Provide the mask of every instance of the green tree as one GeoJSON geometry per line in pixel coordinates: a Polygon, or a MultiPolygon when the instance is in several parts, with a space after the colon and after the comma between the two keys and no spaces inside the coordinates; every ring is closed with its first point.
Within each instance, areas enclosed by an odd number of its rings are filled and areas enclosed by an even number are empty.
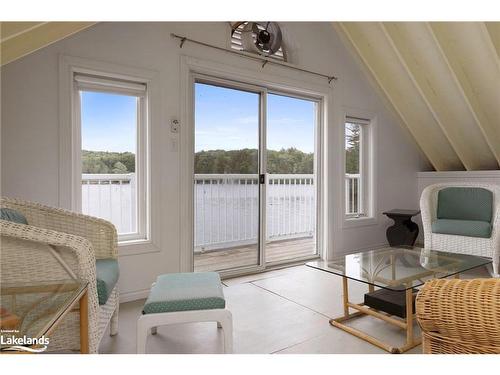
{"type": "MultiPolygon", "coordinates": [[[[200,174],[218,174],[257,173],[258,169],[258,151],[255,149],[242,149],[240,150],[216,150],[200,151],[195,153],[195,173],[200,174]]],[[[275,174],[312,174],[314,170],[314,153],[305,153],[295,148],[277,150],[268,150],[268,158],[267,163],[268,173],[275,174]]]]}
{"type": "Polygon", "coordinates": [[[353,174],[359,174],[359,166],[360,144],[360,135],[361,129],[360,125],[352,124],[348,124],[346,127],[346,173],[353,174]]]}
{"type": "Polygon", "coordinates": [[[114,164],[113,169],[113,173],[120,174],[127,173],[127,167],[122,162],[118,161],[114,164]]]}

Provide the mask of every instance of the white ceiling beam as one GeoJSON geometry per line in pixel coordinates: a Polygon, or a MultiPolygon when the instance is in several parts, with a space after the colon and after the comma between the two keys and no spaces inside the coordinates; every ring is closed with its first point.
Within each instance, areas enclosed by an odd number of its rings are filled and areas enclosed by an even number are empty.
{"type": "Polygon", "coordinates": [[[485,139],[497,162],[500,163],[500,68],[498,57],[485,30],[484,26],[480,23],[458,22],[435,22],[429,23],[431,31],[453,74],[459,84],[459,88],[474,116],[485,139]]]}
{"type": "MultiPolygon", "coordinates": [[[[424,152],[408,128],[405,121],[392,103],[390,99],[379,83],[375,78],[372,72],[368,67],[342,28],[339,22],[332,22],[333,27],[337,33],[343,44],[356,62],[359,68],[364,74],[371,86],[376,92],[382,102],[383,106],[388,110],[401,127],[402,131],[404,131],[406,136],[410,138],[412,142],[416,145],[422,157],[428,161],[430,165],[432,165],[424,152]]],[[[337,86],[341,87],[344,83],[341,76],[337,82],[337,86]]]]}
{"type": "Polygon", "coordinates": [[[389,100],[404,122],[424,153],[436,170],[440,171],[449,170],[462,170],[465,168],[425,102],[423,101],[414,84],[409,77],[399,58],[395,53],[379,23],[364,23],[341,23],[340,26],[375,79],[389,100]]]}
{"type": "Polygon", "coordinates": [[[1,52],[0,55],[0,65],[5,65],[55,42],[65,38],[86,28],[95,24],[95,22],[44,22],[40,23],[14,22],[2,22],[0,26],[2,33],[0,45],[1,52]]]}
{"type": "Polygon", "coordinates": [[[496,50],[498,58],[500,59],[500,22],[486,22],[485,25],[486,29],[493,44],[496,50]]]}
{"type": "Polygon", "coordinates": [[[408,22],[402,23],[391,22],[380,24],[400,61],[422,99],[448,139],[452,147],[467,170],[485,170],[498,169],[499,165],[479,128],[476,120],[460,92],[459,93],[458,85],[434,38],[426,23],[420,22],[408,22]]]}
{"type": "Polygon", "coordinates": [[[47,22],[0,22],[0,42],[2,42],[32,30],[46,23],[47,22]]]}

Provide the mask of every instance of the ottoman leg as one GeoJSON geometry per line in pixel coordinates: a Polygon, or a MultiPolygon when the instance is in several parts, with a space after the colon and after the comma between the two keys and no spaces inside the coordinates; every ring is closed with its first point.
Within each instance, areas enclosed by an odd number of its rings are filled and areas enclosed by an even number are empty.
{"type": "Polygon", "coordinates": [[[117,305],[114,311],[110,321],[110,336],[113,336],[117,334],[118,332],[118,319],[119,309],[119,305],[117,302],[117,305]]]}
{"type": "Polygon", "coordinates": [[[152,335],[156,335],[157,333],[157,327],[155,326],[151,328],[151,333],[152,335]]]}
{"type": "Polygon", "coordinates": [[[146,347],[147,337],[150,326],[148,323],[147,319],[145,319],[145,316],[141,316],[138,320],[137,325],[137,349],[136,347],[137,354],[146,354],[146,347]]]}
{"type": "Polygon", "coordinates": [[[222,328],[222,326],[220,322],[217,322],[217,328],[222,328]]]}
{"type": "Polygon", "coordinates": [[[229,310],[222,310],[221,313],[220,319],[217,323],[222,327],[224,335],[224,351],[227,355],[233,353],[233,332],[232,315],[229,310]]]}

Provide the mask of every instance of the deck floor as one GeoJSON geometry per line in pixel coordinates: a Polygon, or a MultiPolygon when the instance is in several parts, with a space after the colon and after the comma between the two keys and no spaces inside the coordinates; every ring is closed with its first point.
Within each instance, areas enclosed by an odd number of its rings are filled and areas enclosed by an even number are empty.
{"type": "MultiPolygon", "coordinates": [[[[246,246],[226,249],[201,253],[195,253],[194,260],[194,268],[196,272],[217,271],[230,269],[247,266],[256,265],[258,262],[258,253],[257,244],[246,246]]],[[[269,242],[266,246],[266,262],[277,262],[291,260],[302,257],[311,256],[316,253],[316,247],[314,237],[308,237],[297,239],[269,242]]]]}

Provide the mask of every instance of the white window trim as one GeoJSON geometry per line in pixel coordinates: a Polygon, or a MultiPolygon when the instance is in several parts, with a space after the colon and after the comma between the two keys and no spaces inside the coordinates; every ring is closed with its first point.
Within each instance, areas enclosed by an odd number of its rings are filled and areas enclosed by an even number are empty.
{"type": "Polygon", "coordinates": [[[377,119],[376,115],[368,111],[350,108],[344,108],[342,119],[342,141],[343,139],[341,178],[343,183],[341,188],[342,194],[342,228],[348,228],[374,225],[378,224],[377,209],[376,176],[375,170],[376,165],[376,139],[377,119]],[[346,214],[345,193],[346,195],[345,180],[345,125],[349,118],[364,120],[365,119],[370,122],[362,126],[361,136],[360,163],[361,196],[364,215],[360,216],[355,216],[346,214]]]}
{"type": "MultiPolygon", "coordinates": [[[[193,73],[193,85],[200,83],[255,93],[260,95],[260,106],[263,110],[259,109],[260,121],[265,125],[261,129],[259,125],[260,137],[260,146],[263,150],[267,148],[267,121],[266,117],[267,107],[267,98],[268,94],[279,95],[308,101],[315,104],[316,119],[315,117],[316,125],[314,129],[315,154],[314,163],[314,174],[316,178],[315,186],[318,199],[316,199],[316,238],[320,238],[319,230],[321,218],[320,213],[321,201],[321,177],[319,172],[322,161],[322,146],[321,141],[322,115],[323,101],[321,97],[309,95],[295,91],[291,92],[255,83],[243,83],[211,76],[204,74],[193,73]]],[[[224,277],[236,276],[250,272],[262,271],[270,267],[283,264],[285,262],[266,262],[264,253],[259,248],[259,265],[253,265],[240,267],[233,269],[217,271],[224,277]]],[[[262,245],[267,243],[265,230],[267,217],[263,211],[259,211],[259,217],[263,230],[259,232],[259,241],[262,245]]],[[[261,201],[267,202],[267,184],[259,185],[261,201]]],[[[315,253],[302,258],[308,260],[321,256],[321,249],[317,244],[315,253]]],[[[267,159],[261,160],[259,155],[260,171],[267,171],[267,159]]],[[[290,262],[300,261],[301,257],[287,260],[290,262]]],[[[267,205],[263,202],[263,206],[267,205]]]]}
{"type": "MultiPolygon", "coordinates": [[[[148,166],[149,154],[148,140],[149,124],[147,112],[148,98],[147,82],[137,82],[118,80],[102,72],[97,72],[92,76],[78,73],[74,73],[74,86],[75,92],[73,96],[74,120],[74,130],[80,135],[79,143],[81,144],[81,95],[81,91],[126,95],[137,98],[136,143],[135,167],[136,193],[136,219],[137,231],[133,233],[118,234],[118,243],[125,243],[131,241],[148,241],[150,236],[149,215],[149,196],[148,192],[149,180],[148,166]]],[[[79,152],[74,147],[75,173],[75,186],[74,207],[78,212],[82,212],[81,179],[81,147],[79,152]]]]}
{"type": "MultiPolygon", "coordinates": [[[[59,206],[81,213],[81,135],[79,101],[79,91],[76,86],[74,76],[80,74],[88,76],[104,77],[113,80],[123,80],[132,83],[145,84],[148,89],[148,97],[142,107],[144,110],[137,115],[142,117],[146,126],[138,132],[138,145],[137,154],[141,153],[145,157],[139,158],[137,171],[142,168],[145,177],[141,178],[142,186],[138,183],[138,199],[143,199],[143,204],[138,205],[138,220],[142,220],[143,232],[147,237],[139,240],[138,236],[119,235],[119,256],[125,256],[156,252],[160,252],[160,210],[158,205],[151,205],[152,195],[153,175],[151,171],[151,122],[152,97],[159,96],[158,79],[158,73],[149,70],[126,67],[115,64],[61,55],[59,61],[59,81],[60,143],[59,206]]],[[[134,85],[126,85],[121,88],[117,86],[105,92],[128,90],[134,85]]],[[[153,179],[159,180],[157,176],[153,179]]]]}
{"type": "Polygon", "coordinates": [[[193,180],[194,171],[193,167],[194,133],[194,92],[193,88],[196,76],[203,75],[209,76],[216,80],[217,78],[250,85],[256,84],[269,90],[304,97],[317,98],[321,103],[321,109],[318,113],[318,119],[319,123],[317,140],[318,144],[318,157],[317,174],[319,190],[318,197],[318,230],[317,247],[319,255],[326,260],[332,251],[327,247],[331,241],[329,231],[324,229],[329,227],[329,213],[327,196],[328,182],[326,161],[327,157],[327,141],[325,135],[329,119],[326,113],[333,108],[333,87],[324,81],[318,83],[308,75],[309,79],[299,80],[267,73],[261,70],[243,69],[220,62],[207,61],[188,56],[181,56],[181,121],[184,125],[184,130],[181,134],[181,143],[186,146],[182,151],[181,158],[181,206],[187,208],[181,212],[180,220],[183,227],[187,228],[181,235],[181,272],[193,271],[193,202],[191,185],[193,180]]]}

